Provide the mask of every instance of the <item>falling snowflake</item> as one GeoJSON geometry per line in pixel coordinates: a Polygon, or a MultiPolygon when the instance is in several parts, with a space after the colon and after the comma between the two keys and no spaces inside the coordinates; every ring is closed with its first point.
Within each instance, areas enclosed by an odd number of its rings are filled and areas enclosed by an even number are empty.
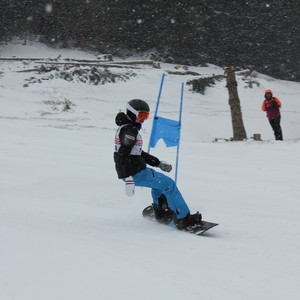
{"type": "Polygon", "coordinates": [[[49,3],[45,5],[45,9],[46,13],[50,13],[48,14],[52,13],[53,7],[52,3],[49,3]]]}

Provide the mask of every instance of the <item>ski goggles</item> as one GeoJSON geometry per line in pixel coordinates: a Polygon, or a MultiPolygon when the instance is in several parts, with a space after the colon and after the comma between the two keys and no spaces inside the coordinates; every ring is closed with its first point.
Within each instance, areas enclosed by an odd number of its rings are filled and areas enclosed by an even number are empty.
{"type": "Polygon", "coordinates": [[[142,121],[144,121],[148,119],[150,114],[149,113],[149,112],[142,111],[138,111],[137,118],[142,121]]]}
{"type": "Polygon", "coordinates": [[[141,121],[144,121],[148,119],[150,114],[149,112],[143,111],[139,111],[135,110],[132,106],[128,105],[127,108],[130,111],[141,121]]]}

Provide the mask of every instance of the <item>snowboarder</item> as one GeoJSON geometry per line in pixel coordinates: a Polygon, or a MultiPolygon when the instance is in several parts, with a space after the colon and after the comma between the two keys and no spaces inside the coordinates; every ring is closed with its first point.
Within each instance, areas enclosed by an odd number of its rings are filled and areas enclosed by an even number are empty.
{"type": "Polygon", "coordinates": [[[150,111],[148,104],[144,101],[139,99],[133,99],[127,103],[126,112],[119,112],[116,116],[115,121],[118,126],[115,137],[115,145],[114,160],[118,178],[125,182],[125,191],[128,196],[133,196],[134,192],[135,186],[140,186],[147,187],[152,189],[153,206],[155,213],[156,220],[167,223],[173,218],[177,227],[181,229],[190,226],[201,223],[202,217],[200,213],[190,214],[190,211],[185,201],[177,187],[173,179],[147,166],[157,167],[166,172],[170,172],[173,168],[169,163],[162,161],[146,152],[142,150],[143,141],[140,132],[143,122],[148,119],[150,111]]]}
{"type": "Polygon", "coordinates": [[[274,132],[275,138],[277,140],[283,140],[282,131],[280,124],[281,116],[280,112],[281,102],[277,97],[273,97],[273,93],[272,90],[268,89],[269,90],[265,90],[265,100],[263,101],[262,108],[263,111],[266,111],[270,124],[274,132]]]}

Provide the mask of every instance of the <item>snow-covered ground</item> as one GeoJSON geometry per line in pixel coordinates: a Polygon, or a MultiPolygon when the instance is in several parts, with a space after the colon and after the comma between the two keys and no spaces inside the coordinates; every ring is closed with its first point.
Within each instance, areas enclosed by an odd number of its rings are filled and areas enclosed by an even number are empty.
{"type": "MultiPolygon", "coordinates": [[[[238,76],[238,87],[244,121],[248,137],[260,132],[264,142],[211,142],[216,138],[229,138],[233,135],[225,80],[219,82],[212,88],[208,88],[205,96],[193,93],[185,86],[178,181],[178,185],[192,211],[201,210],[204,219],[221,224],[204,236],[199,237],[180,232],[174,229],[144,220],[141,215],[141,210],[151,202],[150,190],[138,187],[134,198],[126,198],[123,183],[117,179],[112,158],[115,129],[114,118],[118,110],[124,110],[127,101],[134,98],[147,99],[154,112],[161,76],[167,70],[175,70],[174,65],[162,64],[162,69],[147,67],[135,71],[138,76],[128,81],[96,86],[55,79],[23,86],[31,76],[38,78],[44,76],[29,72],[17,72],[33,68],[34,63],[0,62],[0,69],[0,248],[0,300],[10,300],[145,299],[233,300],[276,299],[295,300],[299,298],[300,256],[300,101],[300,83],[281,81],[259,74],[255,79],[261,85],[247,88],[242,76],[238,76]],[[265,89],[271,89],[282,102],[282,125],[284,142],[274,141],[273,132],[261,108],[265,89]],[[69,99],[73,105],[69,111],[63,111],[63,102],[69,99]]],[[[52,49],[36,43],[26,46],[16,43],[1,47],[0,57],[40,57],[85,58],[94,59],[93,54],[76,51],[52,49]]],[[[181,82],[193,78],[189,76],[166,75],[159,115],[175,119],[178,115],[181,82]]],[[[150,152],[167,162],[175,163],[175,149],[166,147],[161,143],[150,152]]],[[[211,66],[189,68],[204,75],[224,73],[220,67],[211,66]]],[[[147,150],[152,121],[152,117],[142,128],[145,146],[147,150]]]]}

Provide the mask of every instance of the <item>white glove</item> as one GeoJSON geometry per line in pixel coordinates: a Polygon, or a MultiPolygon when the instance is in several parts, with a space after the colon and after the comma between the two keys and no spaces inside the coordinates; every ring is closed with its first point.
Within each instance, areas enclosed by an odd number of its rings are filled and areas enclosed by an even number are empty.
{"type": "Polygon", "coordinates": [[[127,196],[134,196],[135,184],[133,180],[132,176],[128,176],[130,177],[125,178],[125,192],[127,196]]]}
{"type": "Polygon", "coordinates": [[[162,171],[169,172],[172,170],[172,165],[164,161],[160,161],[159,165],[158,166],[162,171]]]}

